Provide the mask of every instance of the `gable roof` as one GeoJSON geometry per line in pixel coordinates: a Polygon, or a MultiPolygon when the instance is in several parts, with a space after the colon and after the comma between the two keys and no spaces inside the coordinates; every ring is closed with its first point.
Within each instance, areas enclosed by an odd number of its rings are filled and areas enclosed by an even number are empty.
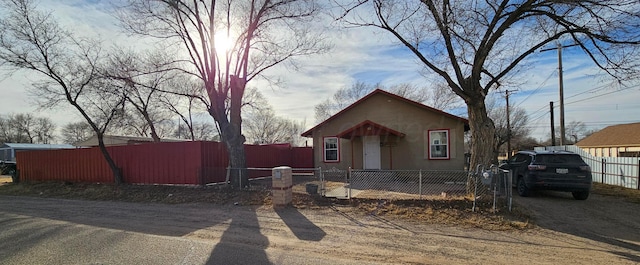
{"type": "Polygon", "coordinates": [[[394,130],[379,124],[373,122],[369,120],[365,120],[365,121],[350,128],[340,133],[336,136],[340,138],[350,139],[354,137],[360,136],[383,135],[393,135],[404,138],[405,134],[394,130]]]}
{"type": "Polygon", "coordinates": [[[376,89],[367,95],[348,106],[312,128],[302,133],[301,136],[307,137],[311,136],[312,132],[316,129],[331,121],[337,117],[353,108],[361,103],[366,100],[377,94],[381,94],[415,106],[424,110],[435,112],[444,116],[454,119],[462,121],[465,125],[465,132],[468,127],[468,120],[464,118],[456,116],[423,104],[400,96],[394,94],[380,89],[376,89]]]}
{"type": "Polygon", "coordinates": [[[580,147],[608,147],[631,146],[640,146],[640,123],[633,123],[629,124],[624,124],[609,126],[579,141],[576,145],[580,147]]]}

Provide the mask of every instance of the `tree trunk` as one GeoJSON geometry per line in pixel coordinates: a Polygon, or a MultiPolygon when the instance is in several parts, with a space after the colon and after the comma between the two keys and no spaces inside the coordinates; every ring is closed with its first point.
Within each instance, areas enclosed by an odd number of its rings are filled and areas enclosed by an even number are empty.
{"type": "Polygon", "coordinates": [[[244,145],[245,140],[240,131],[235,130],[225,117],[225,118],[218,120],[221,131],[221,137],[228,151],[230,172],[230,180],[232,187],[241,189],[248,186],[248,175],[247,168],[244,145]]]}
{"type": "Polygon", "coordinates": [[[497,155],[494,150],[496,140],[495,139],[495,126],[492,120],[488,117],[484,97],[479,96],[469,98],[466,103],[468,107],[469,123],[472,134],[470,146],[471,148],[471,157],[469,170],[475,171],[478,165],[484,166],[486,168],[497,161],[497,155]]]}
{"type": "Polygon", "coordinates": [[[112,171],[114,177],[114,181],[116,185],[120,185],[120,184],[124,183],[121,170],[120,169],[116,164],[112,157],[110,155],[104,144],[103,138],[104,134],[100,133],[97,133],[97,134],[99,145],[100,150],[107,162],[109,166],[112,171]]]}
{"type": "Polygon", "coordinates": [[[143,112],[143,116],[146,122],[148,123],[150,131],[151,136],[153,140],[153,142],[155,142],[157,143],[161,141],[160,138],[157,133],[155,126],[149,115],[146,111],[144,114],[143,112]]]}
{"type": "Polygon", "coordinates": [[[242,134],[241,125],[241,118],[240,114],[242,102],[242,96],[244,92],[246,81],[235,76],[231,75],[229,86],[230,94],[229,115],[227,116],[225,105],[226,96],[210,97],[212,105],[209,111],[210,115],[215,119],[219,126],[222,141],[224,142],[228,152],[230,172],[230,181],[233,187],[242,189],[248,186],[248,174],[244,146],[245,138],[242,134]]]}

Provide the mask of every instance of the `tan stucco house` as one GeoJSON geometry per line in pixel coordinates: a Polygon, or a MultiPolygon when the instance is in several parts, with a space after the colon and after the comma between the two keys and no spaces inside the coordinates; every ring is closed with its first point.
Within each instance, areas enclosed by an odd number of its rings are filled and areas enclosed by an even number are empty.
{"type": "Polygon", "coordinates": [[[632,123],[628,124],[622,124],[609,126],[583,139],[575,144],[580,148],[594,156],[603,157],[640,157],[640,123],[632,123]]]}
{"type": "Polygon", "coordinates": [[[379,89],[372,92],[361,99],[302,134],[303,137],[313,137],[315,167],[345,169],[350,167],[356,169],[449,170],[462,170],[465,164],[464,145],[464,133],[468,128],[468,120],[379,89]]]}

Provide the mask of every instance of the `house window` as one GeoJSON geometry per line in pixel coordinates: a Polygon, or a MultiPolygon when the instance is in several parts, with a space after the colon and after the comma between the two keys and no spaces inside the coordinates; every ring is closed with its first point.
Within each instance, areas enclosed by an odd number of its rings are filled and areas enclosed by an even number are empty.
{"type": "Polygon", "coordinates": [[[339,151],[338,138],[336,137],[326,137],[328,138],[324,138],[324,161],[327,162],[338,162],[339,160],[339,151]]]}
{"type": "Polygon", "coordinates": [[[429,152],[429,159],[450,159],[449,140],[449,129],[445,130],[430,130],[428,134],[429,152]]]}

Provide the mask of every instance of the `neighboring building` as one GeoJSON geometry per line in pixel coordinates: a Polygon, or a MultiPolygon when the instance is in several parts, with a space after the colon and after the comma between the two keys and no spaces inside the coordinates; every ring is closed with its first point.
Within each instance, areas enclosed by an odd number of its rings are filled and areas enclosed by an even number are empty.
{"type": "Polygon", "coordinates": [[[464,144],[464,133],[468,128],[468,120],[430,107],[385,91],[379,88],[301,135],[313,138],[315,167],[345,169],[349,167],[357,169],[398,169],[409,170],[414,169],[437,170],[463,170],[465,165],[464,144]]]}
{"type": "Polygon", "coordinates": [[[41,144],[19,143],[6,143],[0,146],[0,161],[8,161],[15,162],[15,156],[16,152],[34,150],[44,150],[65,149],[72,149],[77,148],[71,145],[65,144],[41,144]]]}
{"type": "Polygon", "coordinates": [[[640,123],[633,123],[629,124],[624,124],[609,126],[583,139],[576,144],[577,146],[594,156],[603,157],[640,157],[640,123]]]}
{"type": "MultiPolygon", "coordinates": [[[[104,135],[103,140],[105,146],[111,146],[132,145],[145,143],[149,143],[153,142],[153,138],[145,137],[124,136],[104,135]]],[[[80,147],[94,147],[98,146],[98,138],[95,134],[90,138],[80,142],[74,143],[75,146],[80,147]]],[[[161,139],[161,142],[183,142],[188,140],[176,139],[161,139]]]]}

